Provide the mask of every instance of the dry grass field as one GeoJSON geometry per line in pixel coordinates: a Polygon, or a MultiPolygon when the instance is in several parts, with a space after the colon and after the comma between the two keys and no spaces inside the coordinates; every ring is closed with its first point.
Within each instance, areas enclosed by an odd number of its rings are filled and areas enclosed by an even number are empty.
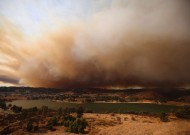
{"type": "MultiPolygon", "coordinates": [[[[171,115],[169,117],[169,122],[161,122],[159,118],[158,117],[150,116],[146,116],[127,114],[95,114],[85,113],[84,116],[89,122],[88,133],[90,135],[190,135],[190,120],[185,120],[177,119],[175,116],[171,115]]],[[[31,135],[76,135],[71,133],[66,133],[63,126],[58,126],[57,128],[56,126],[56,131],[49,131],[38,133],[31,133],[31,135]]],[[[17,131],[10,135],[17,135],[19,134],[28,135],[28,133],[25,133],[17,131]]]]}

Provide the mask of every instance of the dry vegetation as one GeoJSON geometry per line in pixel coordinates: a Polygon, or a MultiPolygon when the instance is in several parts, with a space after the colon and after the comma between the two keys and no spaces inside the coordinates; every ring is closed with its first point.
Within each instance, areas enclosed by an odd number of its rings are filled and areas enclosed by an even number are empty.
{"type": "Polygon", "coordinates": [[[115,126],[103,126],[96,125],[96,132],[93,132],[93,131],[89,134],[93,135],[97,134],[98,135],[127,135],[125,134],[132,135],[178,135],[189,135],[190,133],[190,121],[184,120],[180,120],[175,117],[176,116],[170,115],[169,120],[171,121],[167,122],[161,122],[159,118],[158,117],[144,116],[134,115],[116,114],[115,116],[105,115],[99,115],[99,119],[102,119],[108,123],[110,119],[113,122],[109,122],[115,124],[115,126]]]}
{"type": "MultiPolygon", "coordinates": [[[[169,122],[161,122],[159,118],[160,117],[150,116],[144,116],[128,114],[95,114],[85,113],[83,118],[86,118],[90,125],[88,129],[89,131],[88,135],[189,135],[190,133],[190,121],[188,120],[183,120],[179,119],[172,115],[169,116],[169,122]]],[[[58,126],[60,127],[56,127],[56,131],[49,131],[42,133],[30,133],[33,135],[75,135],[71,133],[66,133],[63,126],[58,126]]],[[[21,132],[18,131],[14,133],[11,135],[16,135],[21,132]]],[[[22,132],[24,135],[28,135],[27,132],[25,133],[22,132]]]]}

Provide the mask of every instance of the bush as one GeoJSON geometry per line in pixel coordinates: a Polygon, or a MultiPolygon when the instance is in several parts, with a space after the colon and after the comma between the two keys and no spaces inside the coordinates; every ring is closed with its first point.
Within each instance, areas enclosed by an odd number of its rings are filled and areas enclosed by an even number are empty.
{"type": "Polygon", "coordinates": [[[188,106],[186,106],[182,108],[177,110],[177,112],[175,112],[175,116],[179,118],[186,119],[190,119],[190,107],[188,106]]]}
{"type": "Polygon", "coordinates": [[[70,123],[75,121],[77,119],[71,115],[67,115],[65,116],[64,116],[62,120],[62,124],[66,127],[69,127],[70,123]]]}
{"type": "Polygon", "coordinates": [[[54,126],[58,124],[58,121],[56,117],[53,117],[52,122],[53,127],[54,126]]]}
{"type": "Polygon", "coordinates": [[[70,121],[69,120],[65,121],[63,119],[62,124],[63,125],[66,127],[69,127],[69,123],[70,121]]]}
{"type": "Polygon", "coordinates": [[[135,117],[131,117],[131,120],[135,121],[136,120],[135,117]]]}
{"type": "Polygon", "coordinates": [[[74,121],[70,121],[69,124],[68,128],[66,130],[67,132],[76,133],[81,133],[82,134],[86,132],[84,131],[85,129],[88,125],[87,121],[83,118],[78,118],[74,121]]]}
{"type": "Polygon", "coordinates": [[[6,109],[6,103],[4,101],[0,101],[0,108],[5,109],[6,109]]]}
{"type": "Polygon", "coordinates": [[[55,117],[53,117],[53,118],[49,120],[47,125],[49,125],[56,126],[58,123],[58,119],[55,117]]]}
{"type": "Polygon", "coordinates": [[[52,125],[47,125],[47,127],[46,125],[47,129],[52,131],[55,130],[52,125]]]}
{"type": "Polygon", "coordinates": [[[33,127],[32,122],[28,122],[27,126],[27,130],[28,132],[32,131],[33,127]]]}
{"type": "Polygon", "coordinates": [[[115,116],[115,113],[111,113],[110,116],[115,116]]]}
{"type": "Polygon", "coordinates": [[[16,113],[20,113],[22,111],[22,107],[19,107],[15,105],[12,107],[13,112],[16,113]]]}
{"type": "Polygon", "coordinates": [[[74,121],[76,118],[71,115],[67,115],[63,117],[63,121],[64,120],[74,121]]]}
{"type": "Polygon", "coordinates": [[[167,114],[162,112],[161,114],[160,112],[160,121],[164,122],[168,122],[169,120],[167,114]]]}

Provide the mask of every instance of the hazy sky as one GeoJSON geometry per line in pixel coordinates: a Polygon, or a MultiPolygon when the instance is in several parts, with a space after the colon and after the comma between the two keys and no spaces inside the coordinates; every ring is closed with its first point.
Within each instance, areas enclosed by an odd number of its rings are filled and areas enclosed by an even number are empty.
{"type": "Polygon", "coordinates": [[[169,87],[173,86],[185,87],[190,85],[190,59],[188,58],[190,53],[190,19],[189,10],[190,2],[186,0],[99,0],[0,0],[0,85],[22,85],[33,86],[56,87],[129,87],[133,86],[154,87],[169,87]]]}
{"type": "Polygon", "coordinates": [[[105,8],[109,7],[112,2],[110,1],[112,0],[26,0],[28,1],[22,0],[1,0],[0,3],[0,12],[1,16],[5,17],[15,25],[21,29],[24,34],[28,34],[28,35],[32,36],[35,34],[39,34],[40,30],[44,27],[44,24],[46,29],[51,29],[56,28],[58,24],[56,23],[74,23],[77,21],[79,21],[87,19],[91,16],[96,12],[103,10],[105,8]]]}
{"type": "MultiPolygon", "coordinates": [[[[32,38],[38,38],[43,35],[44,31],[51,31],[55,29],[59,29],[60,25],[65,24],[70,25],[68,24],[74,23],[80,21],[84,21],[89,18],[93,14],[110,6],[111,0],[54,0],[26,0],[28,1],[22,0],[0,0],[0,28],[2,35],[5,35],[4,31],[8,32],[6,33],[7,38],[15,38],[14,34],[12,35],[15,31],[19,31],[22,36],[23,37],[28,40],[36,40],[32,38]],[[11,25],[11,27],[8,26],[11,25]]],[[[11,72],[15,72],[11,67],[6,65],[11,64],[12,56],[9,57],[9,54],[2,52],[0,54],[0,85],[14,85],[19,83],[19,78],[15,78],[15,74],[13,77],[11,72]]],[[[3,45],[3,41],[1,41],[1,48],[6,48],[3,45]]],[[[18,49],[17,51],[23,51],[18,49]]],[[[20,40],[18,39],[12,39],[15,40],[20,40]]],[[[27,46],[28,44],[23,45],[27,46]]]]}

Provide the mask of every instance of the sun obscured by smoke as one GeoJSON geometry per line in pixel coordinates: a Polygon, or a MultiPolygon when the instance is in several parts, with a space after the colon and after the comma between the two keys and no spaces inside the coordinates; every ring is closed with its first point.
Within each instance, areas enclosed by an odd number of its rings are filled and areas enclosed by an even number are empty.
{"type": "MultiPolygon", "coordinates": [[[[188,86],[190,83],[190,62],[189,58],[190,50],[190,18],[188,6],[189,2],[184,0],[180,1],[174,0],[167,1],[161,0],[154,0],[143,2],[135,0],[123,2],[113,2],[111,7],[95,14],[87,20],[75,23],[77,24],[59,26],[58,30],[44,33],[42,37],[29,42],[25,38],[13,25],[6,22],[4,27],[0,31],[0,54],[3,54],[7,61],[1,63],[4,67],[3,71],[10,69],[12,73],[11,74],[19,83],[32,86],[59,87],[119,87],[139,86],[146,87],[165,87],[188,86]]],[[[6,74],[11,73],[8,70],[6,74]]]]}

